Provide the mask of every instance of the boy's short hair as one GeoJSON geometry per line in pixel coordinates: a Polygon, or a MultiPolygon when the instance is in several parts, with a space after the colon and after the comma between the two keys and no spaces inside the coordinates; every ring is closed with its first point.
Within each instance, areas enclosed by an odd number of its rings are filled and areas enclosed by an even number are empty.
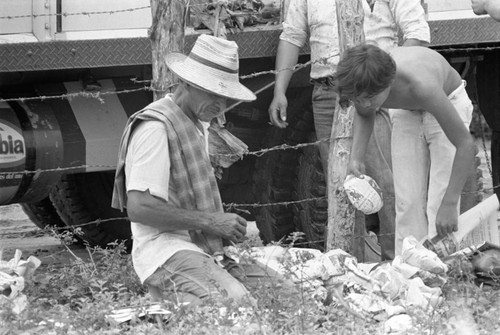
{"type": "Polygon", "coordinates": [[[341,99],[351,99],[359,96],[364,93],[370,96],[378,94],[391,85],[396,73],[396,64],[390,55],[375,45],[363,44],[350,48],[345,51],[341,60],[338,64],[334,78],[335,84],[341,99]]]}

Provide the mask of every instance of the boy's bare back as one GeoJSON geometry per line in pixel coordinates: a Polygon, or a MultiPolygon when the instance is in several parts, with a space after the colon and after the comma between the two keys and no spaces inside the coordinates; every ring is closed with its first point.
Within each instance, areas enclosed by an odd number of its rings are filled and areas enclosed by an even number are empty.
{"type": "Polygon", "coordinates": [[[434,50],[424,47],[415,46],[413,47],[402,47],[393,49],[390,53],[396,63],[396,75],[394,81],[391,86],[391,92],[382,107],[392,108],[415,109],[426,109],[429,99],[441,93],[443,97],[447,96],[462,84],[461,78],[457,71],[450,65],[444,57],[434,50]]]}

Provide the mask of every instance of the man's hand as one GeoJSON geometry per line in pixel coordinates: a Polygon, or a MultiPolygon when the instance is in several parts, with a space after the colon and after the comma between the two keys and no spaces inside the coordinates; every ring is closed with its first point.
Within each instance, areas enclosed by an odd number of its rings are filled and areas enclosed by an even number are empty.
{"type": "Polygon", "coordinates": [[[283,94],[275,94],[275,95],[270,105],[268,110],[271,122],[275,126],[280,128],[284,128],[289,124],[286,122],[287,112],[287,97],[283,94]]]}
{"type": "Polygon", "coordinates": [[[347,175],[351,174],[357,177],[360,177],[360,175],[364,174],[365,168],[365,166],[363,162],[357,161],[350,161],[348,166],[347,175]]]}
{"type": "Polygon", "coordinates": [[[500,2],[497,0],[471,0],[471,5],[473,12],[477,15],[482,15],[489,14],[494,20],[499,21],[500,21],[500,2]]]}
{"type": "Polygon", "coordinates": [[[488,3],[488,0],[471,0],[471,5],[473,12],[477,15],[483,15],[488,14],[486,7],[488,3]]]}
{"type": "Polygon", "coordinates": [[[437,214],[436,221],[436,228],[438,236],[445,236],[458,230],[458,217],[457,208],[456,204],[452,205],[441,204],[437,214]]]}
{"type": "Polygon", "coordinates": [[[206,227],[207,231],[213,234],[236,243],[243,241],[246,234],[247,221],[239,215],[232,213],[213,213],[211,219],[210,225],[206,227]]]}

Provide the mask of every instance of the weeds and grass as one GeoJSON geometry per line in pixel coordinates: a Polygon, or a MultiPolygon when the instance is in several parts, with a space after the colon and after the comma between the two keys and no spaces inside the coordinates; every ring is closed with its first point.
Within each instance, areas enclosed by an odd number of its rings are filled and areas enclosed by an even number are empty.
{"type": "MultiPolygon", "coordinates": [[[[237,305],[230,301],[221,302],[209,301],[198,307],[188,308],[167,303],[163,306],[173,312],[168,321],[160,323],[157,319],[135,317],[129,322],[114,324],[105,318],[112,310],[130,306],[144,306],[152,302],[140,283],[133,269],[130,256],[126,254],[124,244],[115,244],[111,249],[88,248],[89,260],[84,261],[76,257],[70,265],[44,265],[35,272],[35,276],[23,291],[29,298],[29,307],[20,315],[15,315],[6,309],[0,311],[0,335],[43,334],[264,334],[383,334],[383,324],[374,317],[359,317],[340,304],[325,305],[300,288],[298,294],[277,286],[253,288],[252,293],[257,300],[257,305],[249,303],[237,305]]],[[[406,334],[454,334],[466,318],[472,319],[480,334],[495,334],[500,332],[500,292],[494,288],[478,286],[473,283],[474,278],[453,277],[443,288],[445,298],[442,304],[432,312],[425,310],[409,310],[413,323],[413,329],[406,334]]],[[[258,241],[249,241],[241,247],[248,248],[258,241]]],[[[72,238],[65,236],[66,242],[72,238]]]]}

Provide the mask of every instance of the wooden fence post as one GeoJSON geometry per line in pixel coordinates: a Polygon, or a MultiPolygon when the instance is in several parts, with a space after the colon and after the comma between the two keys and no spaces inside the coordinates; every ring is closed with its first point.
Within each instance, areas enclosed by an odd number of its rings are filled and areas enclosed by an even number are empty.
{"type": "Polygon", "coordinates": [[[151,0],[152,20],[152,25],[149,32],[151,42],[152,54],[152,63],[153,79],[151,85],[154,90],[154,100],[157,100],[165,96],[174,83],[174,79],[173,75],[168,69],[165,62],[165,55],[170,52],[183,52],[185,37],[185,32],[186,6],[184,1],[174,0],[151,0]]]}
{"type": "MultiPolygon", "coordinates": [[[[355,210],[348,200],[343,188],[343,182],[346,176],[352,142],[353,107],[342,108],[337,101],[331,136],[328,167],[328,220],[326,246],[327,251],[335,248],[339,248],[355,256],[361,261],[364,257],[364,239],[353,239],[354,235],[364,233],[364,219],[362,215],[355,226],[355,210]]],[[[361,0],[336,0],[339,37],[340,53],[350,47],[364,42],[363,22],[364,14],[361,0]]]]}

